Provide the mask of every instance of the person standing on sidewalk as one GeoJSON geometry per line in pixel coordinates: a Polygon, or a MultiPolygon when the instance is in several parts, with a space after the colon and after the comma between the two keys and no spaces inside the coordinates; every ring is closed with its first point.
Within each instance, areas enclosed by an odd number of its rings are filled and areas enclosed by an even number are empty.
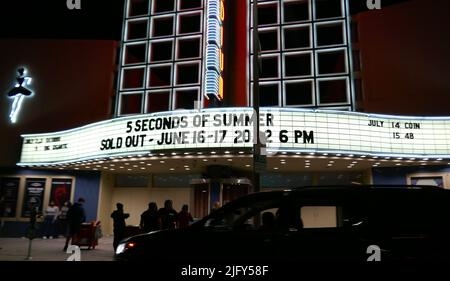
{"type": "Polygon", "coordinates": [[[68,229],[67,214],[71,206],[71,202],[70,201],[66,201],[61,208],[58,218],[58,235],[63,235],[61,236],[67,237],[68,233],[68,229]]]}
{"type": "Polygon", "coordinates": [[[141,214],[141,218],[140,225],[141,229],[145,232],[149,232],[157,230],[161,229],[160,228],[158,218],[158,211],[157,204],[154,202],[150,202],[148,205],[148,209],[141,214]]]}
{"type": "Polygon", "coordinates": [[[188,210],[188,206],[189,205],[185,204],[182,206],[182,210],[178,213],[178,228],[185,228],[189,226],[193,221],[193,217],[192,216],[188,210]]]}
{"type": "Polygon", "coordinates": [[[167,199],[164,203],[164,207],[160,209],[159,210],[158,212],[160,224],[160,228],[161,230],[168,229],[175,229],[177,225],[178,214],[173,208],[173,204],[172,200],[167,199]]]}
{"type": "Polygon", "coordinates": [[[114,235],[113,244],[114,251],[116,250],[119,243],[124,237],[125,233],[125,229],[126,225],[125,221],[129,216],[129,214],[124,213],[123,206],[123,204],[119,203],[116,204],[117,209],[111,214],[111,218],[112,218],[114,223],[113,226],[113,231],[114,235]]]}
{"type": "Polygon", "coordinates": [[[46,208],[45,215],[43,225],[43,239],[48,239],[46,238],[52,239],[55,234],[56,226],[56,221],[59,214],[59,208],[54,203],[54,201],[50,201],[50,205],[46,208]]]}
{"type": "Polygon", "coordinates": [[[79,198],[77,202],[68,210],[67,215],[67,221],[69,229],[69,233],[68,233],[63,251],[66,251],[68,247],[70,241],[72,240],[72,243],[77,240],[79,231],[80,231],[82,223],[85,222],[86,218],[85,211],[83,207],[84,202],[85,204],[85,199],[83,198],[79,198]]]}

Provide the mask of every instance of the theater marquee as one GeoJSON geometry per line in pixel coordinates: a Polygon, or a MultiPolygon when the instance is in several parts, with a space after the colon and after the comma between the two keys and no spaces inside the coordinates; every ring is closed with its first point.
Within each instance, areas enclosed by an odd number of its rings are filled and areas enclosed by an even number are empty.
{"type": "MultiPolygon", "coordinates": [[[[143,154],[166,150],[177,151],[210,148],[218,149],[253,148],[253,112],[251,108],[214,108],[199,111],[195,110],[177,111],[117,118],[65,131],[45,134],[23,135],[23,142],[20,165],[34,165],[68,163],[84,160],[99,159],[118,156],[143,154]]],[[[270,108],[263,108],[259,119],[261,131],[265,131],[268,150],[290,152],[352,153],[356,155],[367,155],[450,158],[450,117],[432,118],[389,116],[349,112],[270,108]]]]}

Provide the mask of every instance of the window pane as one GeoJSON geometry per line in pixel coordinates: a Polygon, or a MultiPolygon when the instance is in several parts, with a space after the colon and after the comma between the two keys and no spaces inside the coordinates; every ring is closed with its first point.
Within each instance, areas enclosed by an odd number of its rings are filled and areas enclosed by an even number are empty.
{"type": "Polygon", "coordinates": [[[151,57],[150,61],[152,62],[168,60],[172,60],[172,49],[173,41],[163,41],[161,42],[151,42],[151,57]]]}
{"type": "Polygon", "coordinates": [[[334,45],[344,44],[343,24],[341,23],[336,23],[338,24],[334,24],[318,25],[316,26],[317,32],[317,46],[321,46],[334,45]]]}
{"type": "Polygon", "coordinates": [[[146,38],[147,36],[147,20],[142,21],[142,20],[138,21],[128,21],[127,30],[127,40],[139,39],[146,38]]]}
{"type": "Polygon", "coordinates": [[[177,65],[177,84],[187,84],[198,83],[199,81],[199,65],[200,64],[197,63],[193,64],[181,64],[177,65]]]}
{"type": "Polygon", "coordinates": [[[144,75],[144,68],[136,68],[134,69],[124,69],[123,72],[122,89],[138,88],[142,88],[143,87],[144,75]]]}
{"type": "Polygon", "coordinates": [[[304,228],[337,228],[337,210],[336,206],[303,206],[300,210],[301,214],[301,218],[303,223],[304,228]]]}
{"type": "Polygon", "coordinates": [[[277,5],[275,4],[272,4],[268,5],[258,5],[258,26],[263,25],[270,24],[274,24],[278,23],[278,12],[277,5]]]}
{"type": "Polygon", "coordinates": [[[173,29],[174,25],[173,20],[174,22],[173,17],[166,17],[162,18],[153,18],[153,32],[152,36],[154,37],[163,36],[173,35],[173,29]]]}
{"type": "Polygon", "coordinates": [[[328,103],[344,103],[348,102],[347,99],[347,83],[345,79],[341,79],[339,80],[333,80],[319,81],[319,99],[321,104],[328,103]]]}
{"type": "Polygon", "coordinates": [[[259,36],[261,51],[265,51],[278,50],[278,40],[279,42],[278,35],[278,31],[277,29],[275,30],[269,30],[259,31],[258,37],[259,36]]]}
{"type": "Polygon", "coordinates": [[[183,34],[196,32],[200,32],[201,28],[201,15],[199,14],[188,14],[186,15],[181,15],[180,14],[178,26],[179,24],[179,34],[183,34]]]}
{"type": "Polygon", "coordinates": [[[174,11],[175,5],[175,0],[153,0],[153,12],[154,14],[157,13],[174,11]]]}
{"type": "Polygon", "coordinates": [[[115,177],[115,182],[114,187],[124,188],[125,187],[147,187],[149,184],[150,176],[148,175],[138,175],[120,174],[116,174],[115,177]]]}
{"type": "Polygon", "coordinates": [[[289,28],[284,29],[284,43],[285,49],[304,48],[310,47],[310,28],[306,26],[303,27],[289,28]]]}
{"type": "Polygon", "coordinates": [[[285,84],[286,101],[286,105],[310,105],[313,103],[312,92],[313,86],[312,81],[301,81],[297,82],[290,82],[285,84]]]}
{"type": "Polygon", "coordinates": [[[164,111],[170,110],[169,109],[170,91],[165,91],[163,92],[150,92],[147,97],[148,104],[147,105],[147,111],[148,113],[164,111]]]}
{"type": "Polygon", "coordinates": [[[303,21],[309,20],[309,5],[307,0],[303,0],[301,1],[289,2],[285,2],[284,5],[284,22],[288,22],[303,21]]]}
{"type": "Polygon", "coordinates": [[[132,114],[141,113],[142,98],[142,94],[122,94],[121,97],[121,113],[119,114],[132,114]]]}
{"type": "Polygon", "coordinates": [[[180,39],[178,42],[178,58],[182,59],[185,58],[192,58],[199,57],[200,55],[200,38],[191,38],[187,39],[180,39]]]}
{"type": "Polygon", "coordinates": [[[148,14],[149,0],[129,0],[129,5],[128,16],[133,16],[144,15],[148,14]]]}
{"type": "Polygon", "coordinates": [[[265,57],[261,58],[261,73],[260,78],[275,78],[279,77],[279,73],[278,68],[279,62],[278,64],[279,58],[277,57],[265,57]]]}
{"type": "Polygon", "coordinates": [[[332,74],[345,73],[346,71],[346,61],[345,50],[338,50],[340,51],[325,52],[321,52],[317,54],[318,60],[318,73],[321,74],[332,74]]]}
{"type": "Polygon", "coordinates": [[[285,57],[285,76],[287,77],[298,76],[308,76],[312,75],[311,58],[311,54],[307,53],[303,54],[299,54],[287,55],[285,57]]]}
{"type": "Polygon", "coordinates": [[[341,0],[315,0],[316,2],[316,19],[331,18],[338,17],[342,17],[343,15],[342,13],[341,0]]]}
{"type": "Polygon", "coordinates": [[[165,86],[170,86],[171,84],[171,77],[172,73],[171,69],[172,69],[170,65],[166,65],[162,66],[154,66],[150,67],[150,74],[149,85],[150,87],[165,86]]]}
{"type": "Polygon", "coordinates": [[[186,9],[197,8],[201,7],[202,1],[200,0],[179,0],[180,4],[180,9],[182,10],[186,9]]]}
{"type": "Polygon", "coordinates": [[[146,50],[146,44],[138,44],[134,45],[126,45],[125,48],[125,64],[143,63],[145,62],[146,50]]]}
{"type": "Polygon", "coordinates": [[[193,109],[194,107],[194,102],[199,99],[198,98],[198,90],[196,89],[193,89],[189,90],[177,90],[176,93],[176,102],[175,109],[193,109]]]}
{"type": "Polygon", "coordinates": [[[0,198],[2,199],[3,209],[1,210],[0,217],[7,217],[14,218],[16,215],[16,209],[19,192],[20,178],[15,178],[5,177],[0,179],[0,198]]]}
{"type": "Polygon", "coordinates": [[[270,85],[262,84],[264,85],[260,85],[260,106],[279,106],[279,89],[278,84],[274,84],[270,85]]]}

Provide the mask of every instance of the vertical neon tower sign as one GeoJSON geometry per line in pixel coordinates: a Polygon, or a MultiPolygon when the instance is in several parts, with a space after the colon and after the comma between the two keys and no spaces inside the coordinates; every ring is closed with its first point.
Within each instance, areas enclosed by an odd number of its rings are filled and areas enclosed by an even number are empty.
{"type": "Polygon", "coordinates": [[[6,95],[13,100],[11,107],[10,115],[9,115],[11,123],[16,123],[18,115],[20,111],[24,98],[31,96],[33,92],[24,86],[31,84],[31,77],[26,76],[26,69],[22,67],[17,70],[18,74],[17,79],[16,77],[17,82],[15,86],[6,95]]]}
{"type": "Polygon", "coordinates": [[[207,27],[206,60],[205,90],[204,94],[208,100],[212,97],[214,97],[221,102],[223,99],[223,76],[222,76],[224,64],[224,58],[222,50],[223,42],[223,23],[225,16],[224,0],[207,0],[207,27]]]}

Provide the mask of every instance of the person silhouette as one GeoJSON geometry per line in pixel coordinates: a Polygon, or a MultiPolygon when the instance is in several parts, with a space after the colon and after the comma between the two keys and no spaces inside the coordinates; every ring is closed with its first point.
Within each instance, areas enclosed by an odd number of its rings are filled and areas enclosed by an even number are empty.
{"type": "Polygon", "coordinates": [[[67,217],[68,227],[69,229],[68,234],[66,238],[65,245],[62,251],[66,251],[68,247],[70,241],[73,243],[77,241],[78,239],[78,234],[81,229],[81,226],[83,222],[85,222],[86,218],[85,209],[84,211],[83,204],[85,203],[85,199],[81,197],[80,197],[77,202],[72,205],[69,209],[67,213],[67,217]]]}
{"type": "Polygon", "coordinates": [[[164,230],[165,229],[175,229],[177,225],[178,214],[173,208],[173,204],[172,200],[167,199],[164,203],[164,207],[158,210],[160,229],[164,230]]]}
{"type": "Polygon", "coordinates": [[[140,225],[141,229],[145,232],[149,232],[157,230],[159,230],[158,211],[158,210],[156,202],[150,202],[148,205],[148,209],[141,214],[141,218],[140,225]]]}
{"type": "Polygon", "coordinates": [[[125,239],[125,230],[126,226],[125,219],[127,219],[130,215],[126,213],[124,213],[124,207],[122,203],[117,203],[116,205],[117,209],[111,214],[111,218],[113,219],[113,229],[114,237],[113,244],[114,252],[119,244],[119,243],[124,237],[125,239]]]}
{"type": "Polygon", "coordinates": [[[192,216],[188,210],[188,206],[189,205],[185,204],[182,206],[182,210],[178,213],[178,219],[177,224],[178,222],[178,228],[185,228],[189,226],[193,221],[193,217],[192,216]]]}

